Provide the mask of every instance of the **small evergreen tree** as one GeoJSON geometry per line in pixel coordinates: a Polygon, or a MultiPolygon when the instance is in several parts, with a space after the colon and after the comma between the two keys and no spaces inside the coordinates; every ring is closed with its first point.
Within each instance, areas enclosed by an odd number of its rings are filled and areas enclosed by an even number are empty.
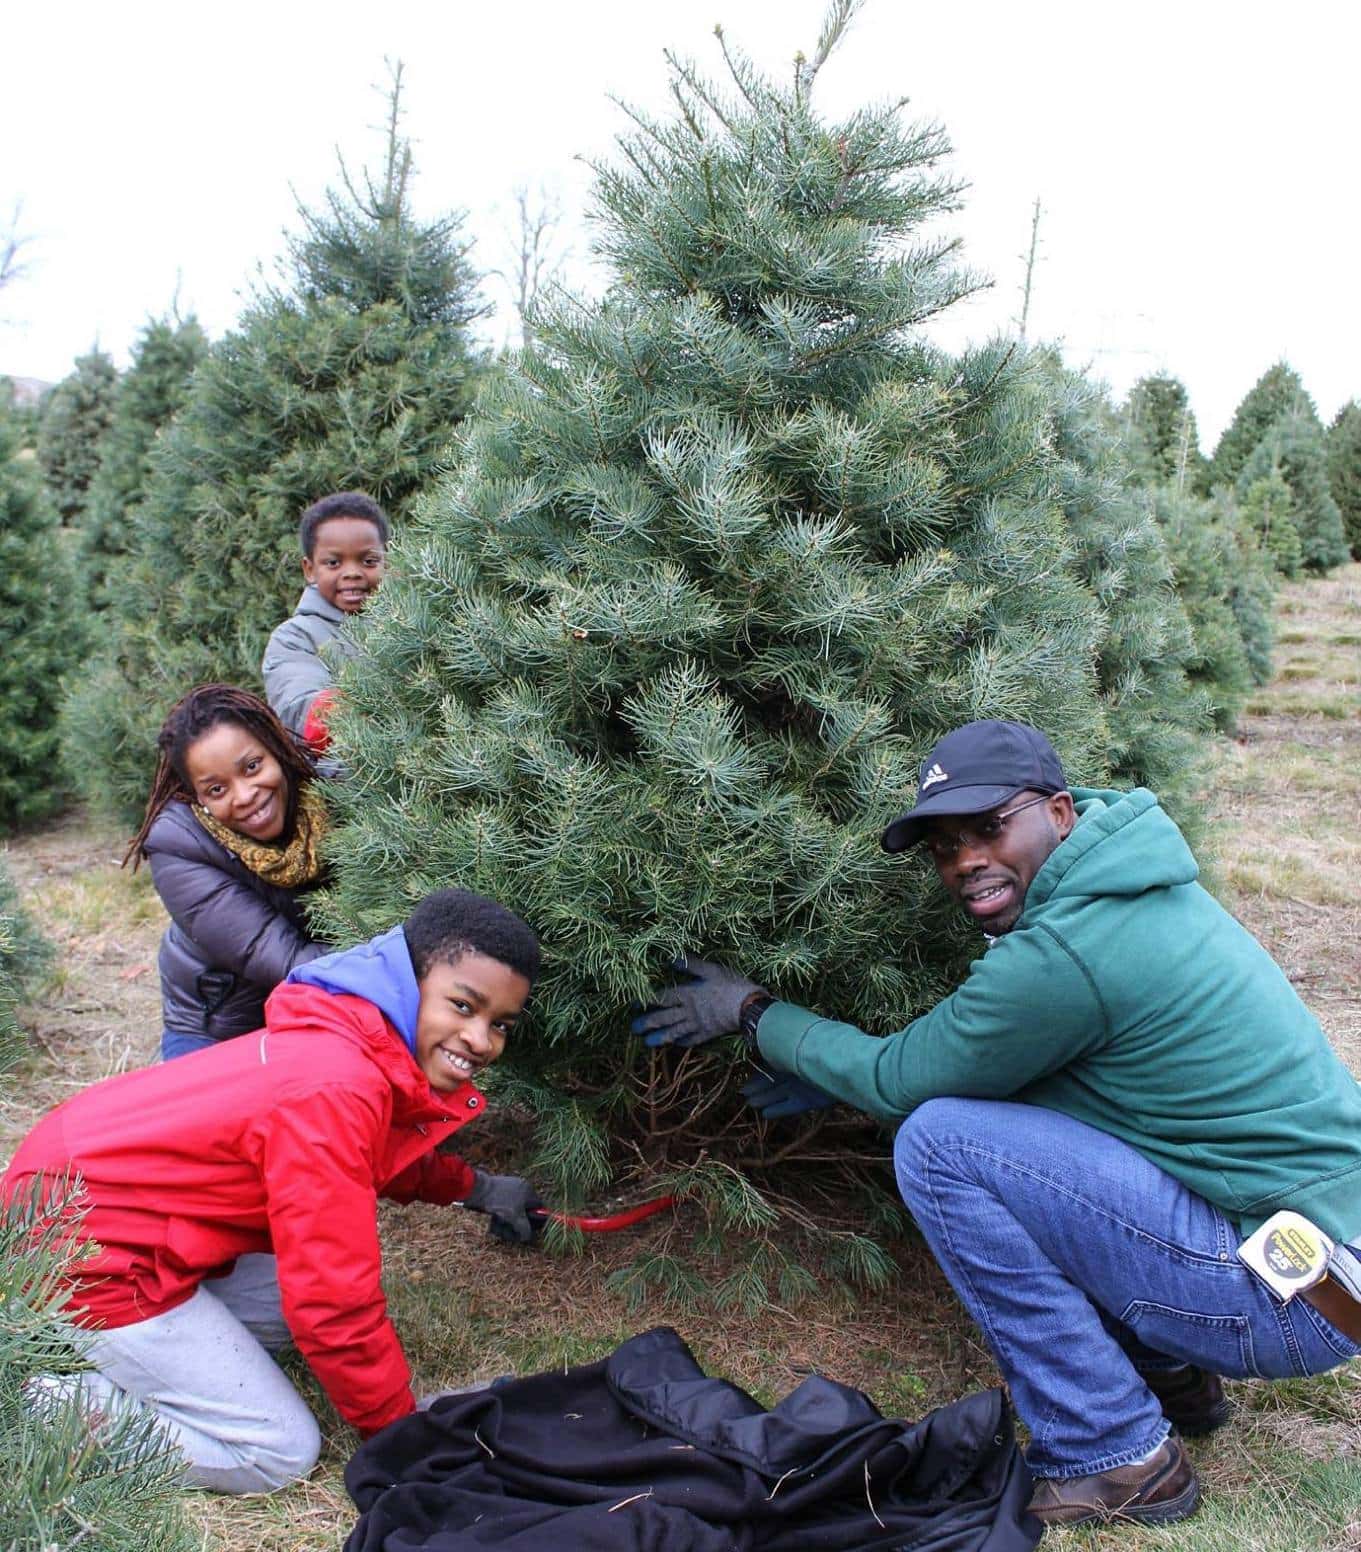
{"type": "Polygon", "coordinates": [[[36,450],[41,421],[42,409],[46,396],[32,397],[24,396],[21,400],[14,379],[0,374],[0,401],[4,401],[8,406],[7,412],[21,447],[31,450],[36,450]]]}
{"type": "Polygon", "coordinates": [[[73,371],[52,389],[44,401],[37,446],[39,464],[62,526],[77,525],[100,461],[100,445],[111,424],[118,377],[111,357],[97,348],[76,360],[73,371]]]}
{"type": "Polygon", "coordinates": [[[1141,378],[1131,391],[1125,410],[1127,429],[1125,440],[1135,478],[1145,485],[1171,484],[1179,494],[1197,495],[1209,493],[1209,464],[1200,450],[1198,430],[1185,386],[1176,378],[1166,373],[1141,378]]]}
{"type": "Polygon", "coordinates": [[[1272,589],[1268,567],[1232,499],[1201,500],[1178,496],[1168,487],[1155,494],[1155,509],[1166,538],[1177,588],[1191,625],[1195,649],[1188,671],[1193,682],[1203,688],[1213,702],[1215,721],[1222,730],[1232,731],[1252,685],[1265,682],[1271,671],[1272,626],[1271,611],[1272,589]]]}
{"type": "Polygon", "coordinates": [[[1279,573],[1290,578],[1297,577],[1303,566],[1300,536],[1293,517],[1294,503],[1292,493],[1277,462],[1273,461],[1268,472],[1246,485],[1241,503],[1241,510],[1245,521],[1257,535],[1265,553],[1279,573]]]}
{"type": "MultiPolygon", "coordinates": [[[[530,345],[483,392],[446,480],[420,503],[400,545],[398,572],[360,623],[364,655],[344,677],[337,741],[348,769],[330,925],[344,938],[390,925],[426,890],[455,881],[510,902],[542,931],[547,957],[534,1009],[498,1068],[503,1089],[536,1109],[543,1171],[569,1200],[591,1192],[626,1146],[654,1167],[705,1146],[727,1157],[686,1172],[687,1190],[707,1179],[730,1224],[769,1225],[739,1167],[793,1151],[844,1159],[859,1151],[843,1140],[765,1139],[736,1094],[731,1052],[643,1053],[624,1031],[624,1012],[680,950],[711,950],[795,998],[885,1030],[935,1002],[976,947],[920,858],[889,859],[877,844],[882,825],[915,794],[917,763],[943,730],[984,715],[1030,719],[1053,735],[1075,780],[1107,776],[1113,743],[1092,663],[1107,619],[1078,572],[1055,469],[1053,389],[1043,360],[1003,341],[952,359],[925,346],[920,325],[971,289],[947,239],[923,236],[922,223],[955,205],[959,188],[936,169],[948,146],[938,127],[904,126],[896,108],[866,109],[833,126],[813,112],[810,87],[855,7],[834,4],[816,54],[782,90],[723,45],[736,93],[725,97],[688,64],[671,59],[675,118],[636,116],[619,165],[597,169],[596,243],[614,278],[602,303],[541,305],[530,345]]],[[[841,1116],[813,1127],[864,1126],[841,1116]]]]}
{"type": "Polygon", "coordinates": [[[1328,472],[1331,493],[1341,513],[1346,537],[1352,558],[1361,560],[1361,403],[1352,400],[1342,407],[1329,428],[1327,443],[1328,472]]]}
{"type": "Polygon", "coordinates": [[[48,970],[51,958],[50,947],[38,932],[29,916],[21,907],[19,897],[4,856],[0,852],[0,1073],[17,1062],[24,1046],[24,1035],[18,1021],[18,1009],[25,998],[48,970]]]}
{"type": "Polygon", "coordinates": [[[1339,508],[1331,493],[1325,439],[1317,420],[1302,412],[1285,415],[1271,425],[1241,469],[1235,489],[1242,500],[1259,480],[1270,479],[1273,469],[1278,470],[1292,494],[1291,518],[1298,535],[1303,568],[1321,574],[1346,561],[1349,551],[1339,508]]]}
{"type": "Polygon", "coordinates": [[[77,617],[72,606],[72,573],[65,546],[30,452],[20,445],[18,425],[11,413],[11,394],[0,395],[0,829],[39,818],[57,806],[61,789],[57,766],[57,718],[63,674],[74,664],[80,645],[77,617]]]}
{"type": "Polygon", "coordinates": [[[1261,686],[1270,682],[1274,669],[1275,616],[1274,611],[1276,578],[1271,556],[1263,550],[1255,531],[1231,496],[1222,489],[1210,499],[1219,525],[1225,531],[1233,547],[1229,570],[1228,601],[1237,623],[1253,685],[1261,686]]]}
{"type": "Polygon", "coordinates": [[[1232,421],[1221,437],[1211,461],[1210,477],[1212,484],[1234,486],[1244,466],[1269,429],[1282,417],[1298,415],[1318,425],[1317,411],[1298,374],[1282,360],[1268,369],[1240,403],[1232,421]]]}
{"type": "Polygon", "coordinates": [[[342,188],[320,213],[300,211],[304,231],[291,245],[291,263],[279,286],[255,298],[236,330],[212,347],[195,372],[186,402],[152,449],[153,472],[135,516],[129,553],[115,568],[112,606],[103,613],[108,645],[74,688],[64,715],[63,748],[82,792],[95,805],[130,820],[140,810],[154,764],[154,734],[166,707],[196,681],[218,679],[258,687],[260,657],[271,629],[291,613],[301,587],[295,525],[304,506],[332,490],[363,489],[399,518],[434,470],[468,403],[480,362],[467,331],[479,308],[457,217],[420,222],[411,208],[411,156],[400,132],[400,77],[393,84],[383,176],[355,182],[341,165],[342,188]]]}
{"type": "Polygon", "coordinates": [[[109,429],[99,445],[99,465],[90,484],[79,528],[78,562],[88,604],[97,610],[107,605],[106,580],[110,561],[127,551],[136,509],[145,491],[151,472],[150,454],[157,435],[183,402],[193,371],[207,349],[206,337],[195,319],[167,319],[149,321],[135,345],[130,366],[118,383],[109,429]]]}

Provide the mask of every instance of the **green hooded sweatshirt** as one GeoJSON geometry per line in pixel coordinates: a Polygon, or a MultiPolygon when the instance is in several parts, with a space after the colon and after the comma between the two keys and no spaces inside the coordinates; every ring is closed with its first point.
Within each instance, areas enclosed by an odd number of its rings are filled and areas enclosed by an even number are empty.
{"type": "Polygon", "coordinates": [[[1147,789],[1119,792],[1074,788],[1079,821],[1036,873],[1015,926],[991,946],[955,992],[899,1033],[881,1039],[783,1002],[772,1005],[758,1022],[759,1048],[771,1063],[874,1115],[896,1121],[933,1096],[1009,1099],[1059,1111],[1124,1141],[1251,1231],[1277,1210],[1289,1206],[1345,1242],[1361,1237],[1361,1089],[1330,1048],[1318,1023],[1262,946],[1197,883],[1198,866],[1178,828],[1147,789]]]}

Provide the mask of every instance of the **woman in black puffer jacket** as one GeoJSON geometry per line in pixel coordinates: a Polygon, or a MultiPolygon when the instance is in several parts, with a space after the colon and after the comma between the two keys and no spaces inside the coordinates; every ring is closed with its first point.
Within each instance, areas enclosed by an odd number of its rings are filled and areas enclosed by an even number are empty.
{"type": "Polygon", "coordinates": [[[307,894],[324,880],[319,846],[328,821],[311,760],[261,699],[231,686],[212,684],[195,688],[171,709],[157,739],[160,757],[144,820],[123,861],[150,862],[154,884],[172,919],[162,939],[159,957],[164,1019],[162,1058],[177,1057],[262,1027],[265,997],[295,966],[329,951],[309,936],[302,906],[307,894]]]}

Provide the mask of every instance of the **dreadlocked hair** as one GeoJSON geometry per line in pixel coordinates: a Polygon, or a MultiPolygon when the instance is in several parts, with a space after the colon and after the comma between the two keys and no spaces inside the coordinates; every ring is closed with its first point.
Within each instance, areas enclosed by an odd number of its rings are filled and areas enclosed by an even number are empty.
{"type": "Polygon", "coordinates": [[[134,873],[143,859],[146,837],[159,815],[173,801],[193,802],[194,796],[184,762],[190,745],[220,724],[235,724],[252,736],[280,763],[289,786],[288,822],[291,826],[299,787],[317,776],[313,757],[295,740],[271,708],[255,694],[220,682],[196,686],[171,708],[157,737],[158,763],[141,826],[125,852],[122,865],[132,862],[134,873]]]}

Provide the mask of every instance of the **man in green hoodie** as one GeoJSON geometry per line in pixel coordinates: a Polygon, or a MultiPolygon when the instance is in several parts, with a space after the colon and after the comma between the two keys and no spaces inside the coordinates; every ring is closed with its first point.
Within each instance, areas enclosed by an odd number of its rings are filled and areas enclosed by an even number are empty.
{"type": "Polygon", "coordinates": [[[1361,1092],[1270,955],[1197,882],[1198,864],[1152,792],[1069,788],[1050,741],[1025,724],[984,720],[947,734],[922,765],[917,806],[887,827],[882,844],[891,853],[924,843],[947,890],[990,940],[959,989],[905,1029],[882,1039],[779,1000],[743,975],[701,960],[681,962],[691,979],[664,991],[633,1027],[652,1044],[696,1044],[737,1029],[782,1076],[752,1098],[774,1115],[840,1100],[899,1124],[894,1156],[901,1191],[939,1262],[988,1341],[1030,1431],[1035,1511],[1048,1524],[1112,1517],[1164,1523],[1194,1512],[1200,1488],[1177,1433],[1209,1432],[1229,1415],[1219,1376],[1278,1378],[1324,1372],[1361,1352],[1361,1313],[1344,1286],[1361,1270],[1345,1248],[1361,1241],[1361,1092]],[[1340,1245],[1328,1283],[1283,1303],[1235,1254],[1243,1237],[1287,1206],[1309,1218],[1340,1245]]]}

